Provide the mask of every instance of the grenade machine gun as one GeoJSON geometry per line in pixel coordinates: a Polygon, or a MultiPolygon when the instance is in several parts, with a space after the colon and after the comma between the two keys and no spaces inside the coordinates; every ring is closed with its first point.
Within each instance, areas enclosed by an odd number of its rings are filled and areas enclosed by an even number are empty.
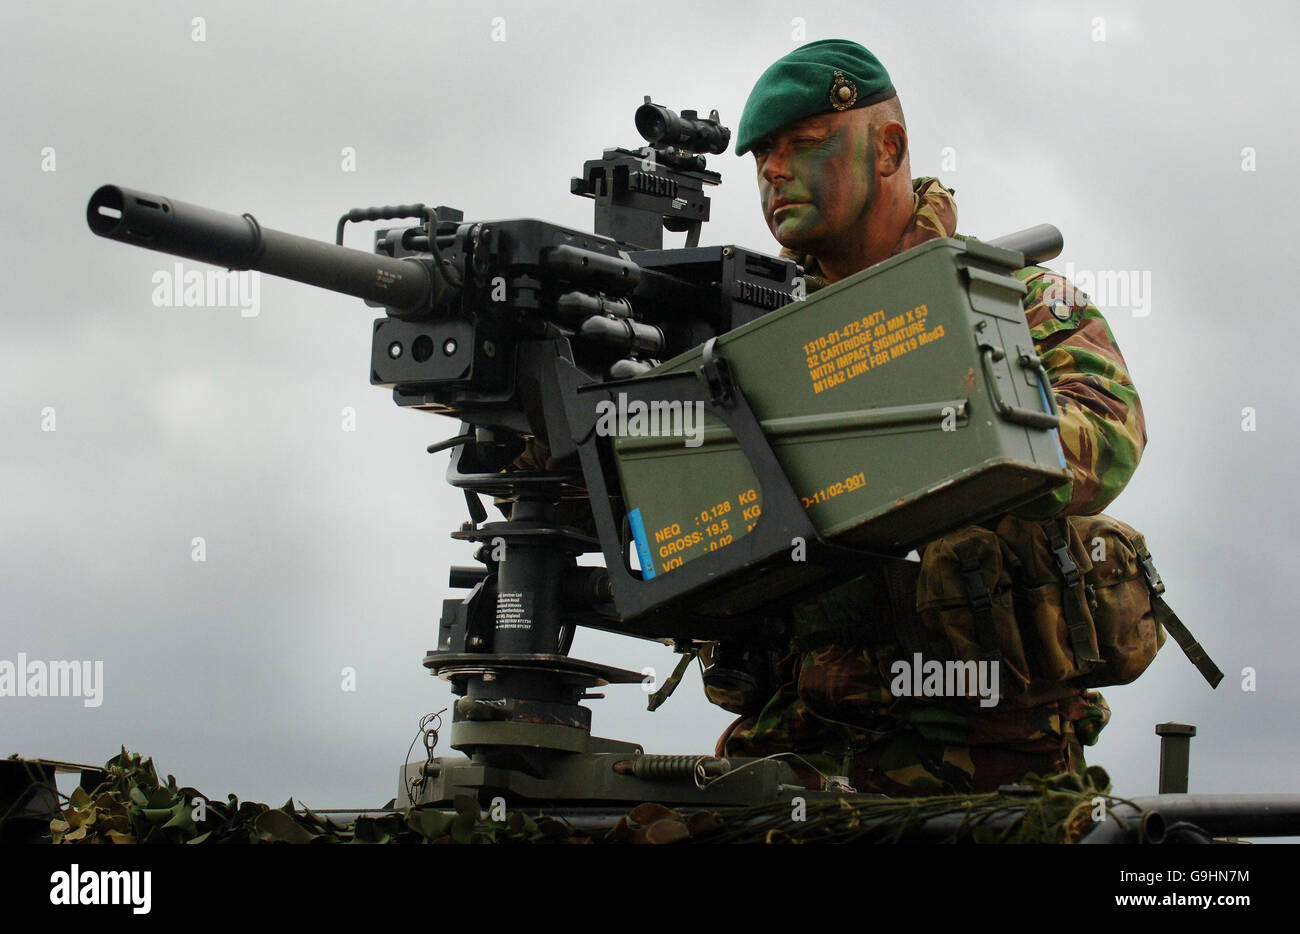
{"type": "Polygon", "coordinates": [[[705,156],[725,152],[731,136],[716,114],[677,113],[646,98],[634,117],[646,147],[608,149],[571,182],[571,192],[595,201],[595,234],[530,219],[470,222],[456,209],[415,204],[351,210],[340,218],[333,245],[263,227],[250,214],[233,215],[110,184],[95,190],[86,211],[96,235],[233,270],[254,270],[362,298],[385,313],[373,325],[369,381],[392,391],[396,405],[460,419],[460,431],[428,451],[452,451],[447,481],[463,491],[471,518],[451,537],[478,544],[475,567],[452,567],[449,584],[469,594],[444,601],[437,645],[422,662],[457,694],[449,744],[461,754],[404,766],[398,801],[436,805],[463,794],[553,807],[583,803],[752,804],[806,791],[783,761],[648,755],[635,743],[593,737],[586,700],[596,686],[641,683],[643,674],[568,656],[576,626],[671,643],[684,658],[650,707],[675,685],[703,643],[718,643],[710,675],[720,684],[745,681],[744,649],[779,634],[782,608],[853,574],[866,560],[896,560],[917,543],[1034,498],[1063,481],[1054,403],[1018,303],[1025,290],[1010,272],[1058,254],[1061,234],[1047,224],[993,242],[934,240],[805,298],[797,264],[734,245],[698,245],[711,206],[704,187],[721,183],[705,156]],[[373,254],[341,246],[347,222],[414,220],[375,232],[373,254]],[[663,248],[664,229],[687,234],[682,248],[663,248]],[[490,522],[482,497],[495,497],[505,518],[490,522]],[[587,554],[600,554],[604,567],[578,563],[587,554]]]}

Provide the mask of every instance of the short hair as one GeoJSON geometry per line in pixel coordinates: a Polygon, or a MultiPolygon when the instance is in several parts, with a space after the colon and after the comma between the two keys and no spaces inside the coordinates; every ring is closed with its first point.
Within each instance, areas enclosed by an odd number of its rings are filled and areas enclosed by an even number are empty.
{"type": "Polygon", "coordinates": [[[872,112],[872,123],[895,121],[901,124],[905,130],[907,129],[904,114],[898,96],[896,95],[868,107],[872,112]]]}
{"type": "MultiPolygon", "coordinates": [[[[887,122],[898,122],[906,133],[907,127],[903,111],[898,96],[896,95],[868,107],[870,130],[874,134],[875,128],[887,122]]],[[[901,156],[899,163],[900,167],[904,165],[910,166],[910,146],[907,146],[901,156]]]]}

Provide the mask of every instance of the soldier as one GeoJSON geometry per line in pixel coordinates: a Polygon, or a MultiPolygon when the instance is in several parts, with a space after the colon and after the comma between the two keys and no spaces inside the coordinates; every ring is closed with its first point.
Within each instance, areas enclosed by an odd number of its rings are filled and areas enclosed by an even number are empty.
{"type": "MultiPolygon", "coordinates": [[[[1042,775],[1084,767],[1082,746],[1093,744],[1110,715],[1102,695],[1067,683],[1016,704],[988,708],[893,697],[887,675],[889,659],[902,655],[898,639],[880,635],[880,628],[864,625],[860,639],[844,628],[819,628],[808,621],[829,617],[834,597],[797,610],[789,650],[769,653],[767,690],[746,707],[724,706],[745,713],[719,738],[718,754],[754,756],[793,751],[810,787],[819,787],[823,775],[845,775],[858,791],[903,795],[989,791],[1032,772],[1042,775]]],[[[792,51],[764,72],[748,98],[738,130],[736,153],[754,153],[763,214],[785,257],[803,264],[809,292],[842,279],[927,240],[957,235],[954,193],[934,178],[910,178],[907,128],[890,76],[872,52],[849,40],[821,40],[792,51]]],[[[1015,514],[1027,518],[1098,514],[1124,488],[1147,440],[1140,402],[1112,333],[1097,309],[1058,274],[1034,265],[1016,273],[1028,289],[1023,308],[1060,408],[1060,437],[1071,481],[1015,514]]],[[[864,616],[890,613],[884,585],[868,590],[882,597],[864,616]]],[[[856,586],[873,583],[869,572],[856,586]]]]}

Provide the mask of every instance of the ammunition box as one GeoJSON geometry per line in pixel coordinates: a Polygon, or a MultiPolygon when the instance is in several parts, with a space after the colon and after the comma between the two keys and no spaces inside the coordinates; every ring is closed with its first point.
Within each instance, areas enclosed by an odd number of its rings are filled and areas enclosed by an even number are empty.
{"type": "MultiPolygon", "coordinates": [[[[835,543],[896,556],[954,529],[999,515],[1055,488],[1068,478],[1055,424],[1055,407],[1023,313],[1024,285],[1011,274],[1024,263],[1022,255],[972,240],[932,240],[723,335],[716,341],[819,536],[835,543]]],[[[763,512],[764,490],[732,433],[718,418],[680,407],[620,414],[613,447],[643,577],[666,575],[752,533],[763,512]]],[[[796,542],[771,548],[766,572],[783,578],[777,590],[791,590],[801,578],[796,542]]],[[[654,372],[699,371],[703,354],[698,348],[662,364],[654,372]]],[[[770,579],[756,591],[769,598],[776,582],[770,579]]]]}

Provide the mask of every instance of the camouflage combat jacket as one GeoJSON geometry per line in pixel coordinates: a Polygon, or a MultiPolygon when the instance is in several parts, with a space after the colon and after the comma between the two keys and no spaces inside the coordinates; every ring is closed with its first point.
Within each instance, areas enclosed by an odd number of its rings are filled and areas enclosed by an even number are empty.
{"type": "MultiPolygon", "coordinates": [[[[770,653],[770,685],[777,688],[760,711],[740,717],[718,740],[719,755],[758,755],[797,752],[796,765],[810,787],[819,787],[824,774],[846,776],[859,791],[909,795],[992,790],[1029,772],[1045,773],[1083,768],[1082,745],[1092,745],[1109,718],[1109,709],[1099,692],[1067,688],[1037,706],[975,708],[892,696],[888,664],[903,653],[898,644],[800,646],[796,640],[785,653],[770,653]]],[[[1014,512],[1024,518],[1098,514],[1122,491],[1136,467],[1147,438],[1140,401],[1111,330],[1097,308],[1061,275],[1034,265],[1015,273],[1028,289],[1023,304],[1031,333],[1060,407],[1060,435],[1071,481],[1014,512]]],[[[933,178],[914,179],[914,214],[894,254],[936,237],[956,236],[956,208],[950,191],[933,178]]],[[[786,251],[781,254],[804,265],[809,292],[824,285],[816,259],[786,251]]]]}

